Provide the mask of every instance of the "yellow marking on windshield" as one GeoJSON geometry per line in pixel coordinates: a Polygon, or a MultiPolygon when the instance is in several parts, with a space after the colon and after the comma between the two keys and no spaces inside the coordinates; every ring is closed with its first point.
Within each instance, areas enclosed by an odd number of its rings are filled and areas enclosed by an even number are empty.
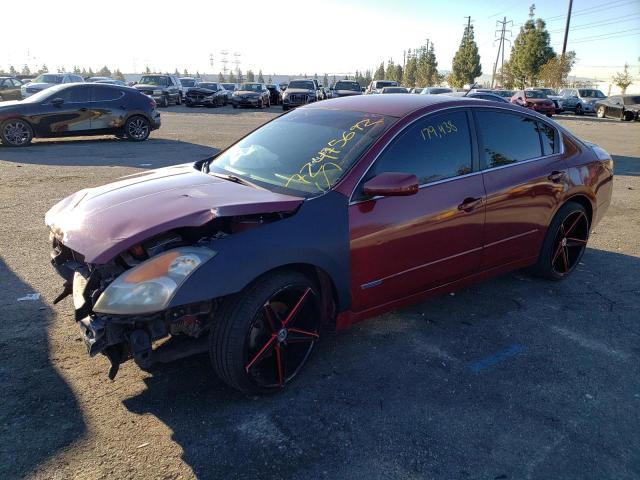
{"type": "Polygon", "coordinates": [[[356,135],[357,132],[362,132],[371,127],[384,124],[384,118],[374,121],[368,118],[365,118],[352,125],[349,129],[344,131],[341,136],[330,140],[325,147],[321,148],[311,160],[302,165],[299,171],[287,178],[286,187],[292,182],[297,182],[305,184],[314,184],[319,190],[326,191],[331,187],[331,181],[326,171],[328,169],[340,172],[343,170],[340,159],[340,155],[343,150],[352,140],[356,135]]]}

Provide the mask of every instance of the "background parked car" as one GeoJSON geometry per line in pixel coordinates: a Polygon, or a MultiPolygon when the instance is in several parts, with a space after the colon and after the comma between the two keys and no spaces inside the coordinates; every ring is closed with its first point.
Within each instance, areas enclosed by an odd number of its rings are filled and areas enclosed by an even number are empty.
{"type": "Polygon", "coordinates": [[[7,146],[24,146],[29,144],[34,137],[61,137],[112,134],[135,141],[142,141],[147,139],[151,131],[160,127],[160,116],[154,100],[132,88],[94,83],[77,83],[69,85],[59,85],[46,89],[19,102],[0,104],[0,141],[7,146]]]}
{"type": "Polygon", "coordinates": [[[562,89],[559,93],[559,102],[561,107],[565,110],[572,111],[577,115],[581,115],[587,113],[595,113],[595,102],[607,98],[600,90],[588,88],[568,88],[566,89],[562,89]]]}
{"type": "Polygon", "coordinates": [[[380,80],[375,80],[370,83],[365,92],[365,94],[374,94],[381,93],[382,89],[386,87],[395,87],[399,86],[398,82],[394,81],[380,80]]]}
{"type": "Polygon", "coordinates": [[[237,88],[236,84],[232,83],[221,83],[222,87],[224,88],[227,93],[227,97],[228,103],[230,103],[232,98],[233,93],[236,89],[237,88]]]}
{"type": "Polygon", "coordinates": [[[639,120],[640,104],[640,95],[616,95],[595,102],[596,115],[600,118],[604,118],[609,117],[624,120],[639,120]]]}
{"type": "Polygon", "coordinates": [[[218,82],[200,82],[194,87],[189,87],[189,88],[185,95],[185,103],[187,107],[192,107],[200,105],[210,107],[222,106],[227,105],[228,101],[227,96],[227,91],[218,82]]]}
{"type": "Polygon", "coordinates": [[[282,91],[280,90],[280,86],[277,84],[267,84],[266,87],[269,90],[270,94],[270,103],[273,105],[278,105],[282,103],[282,91]]]}
{"type": "Polygon", "coordinates": [[[0,77],[0,101],[13,100],[19,100],[22,98],[21,93],[21,88],[24,84],[19,80],[12,77],[0,77]]]}
{"type": "Polygon", "coordinates": [[[336,82],[333,86],[331,90],[331,98],[337,98],[345,96],[362,95],[362,90],[361,86],[358,81],[348,80],[341,80],[336,82]]]}
{"type": "Polygon", "coordinates": [[[409,93],[408,89],[403,87],[398,86],[396,87],[383,87],[380,93],[383,94],[407,94],[409,93]]]}
{"type": "Polygon", "coordinates": [[[93,83],[107,84],[123,86],[127,86],[125,82],[121,80],[109,79],[106,79],[102,80],[98,80],[93,83]]]}
{"type": "Polygon", "coordinates": [[[287,83],[280,83],[280,88],[283,92],[287,89],[289,84],[287,83]]]}
{"type": "Polygon", "coordinates": [[[89,82],[94,83],[99,81],[110,80],[114,80],[110,77],[102,76],[96,76],[86,79],[86,82],[89,82]]]}
{"type": "Polygon", "coordinates": [[[452,92],[453,90],[449,88],[443,87],[427,87],[422,90],[421,94],[447,94],[452,92]]]}
{"type": "Polygon", "coordinates": [[[183,100],[184,100],[187,93],[191,88],[197,87],[199,82],[194,78],[190,77],[180,77],[179,80],[181,88],[182,96],[183,100]]]}
{"type": "Polygon", "coordinates": [[[319,97],[319,86],[315,80],[302,79],[298,80],[294,80],[290,82],[287,89],[283,95],[283,111],[305,104],[318,101],[319,97]]]}
{"type": "Polygon", "coordinates": [[[54,85],[80,82],[84,82],[84,78],[79,75],[68,73],[42,73],[31,82],[22,86],[21,91],[22,98],[26,98],[30,96],[54,85]]]}
{"type": "Polygon", "coordinates": [[[240,85],[237,90],[233,93],[232,100],[233,109],[244,106],[250,106],[258,108],[266,108],[270,107],[270,92],[263,83],[249,82],[240,85]]]}
{"type": "Polygon", "coordinates": [[[179,80],[175,75],[157,74],[143,75],[140,81],[134,88],[151,97],[162,107],[168,107],[172,102],[179,106],[182,102],[181,84],[179,80]]]}
{"type": "Polygon", "coordinates": [[[490,91],[472,91],[470,92],[453,92],[445,94],[445,95],[457,97],[463,97],[479,99],[496,102],[503,103],[510,103],[509,100],[494,93],[490,91]]]}
{"type": "Polygon", "coordinates": [[[425,87],[415,87],[417,88],[412,88],[410,91],[411,94],[421,94],[424,88],[425,87]]]}
{"type": "Polygon", "coordinates": [[[522,91],[517,91],[511,99],[511,103],[527,108],[546,115],[546,116],[551,117],[556,111],[556,107],[553,101],[549,100],[543,92],[536,90],[520,90],[522,91]]]}

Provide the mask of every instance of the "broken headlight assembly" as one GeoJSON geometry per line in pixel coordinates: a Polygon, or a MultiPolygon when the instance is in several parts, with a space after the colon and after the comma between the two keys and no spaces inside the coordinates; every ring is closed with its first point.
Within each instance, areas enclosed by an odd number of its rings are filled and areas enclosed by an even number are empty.
{"type": "Polygon", "coordinates": [[[215,251],[202,247],[182,247],[164,252],[146,261],[127,271],[114,280],[99,297],[93,308],[95,312],[105,314],[126,315],[143,314],[157,312],[165,309],[177,291],[189,276],[201,265],[216,255],[215,251]]]}

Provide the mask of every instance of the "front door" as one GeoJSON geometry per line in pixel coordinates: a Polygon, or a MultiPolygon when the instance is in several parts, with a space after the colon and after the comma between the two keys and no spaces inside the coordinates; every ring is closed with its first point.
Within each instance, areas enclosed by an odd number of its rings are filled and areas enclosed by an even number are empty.
{"type": "Polygon", "coordinates": [[[39,131],[41,135],[58,135],[62,136],[66,133],[77,133],[90,130],[91,113],[88,107],[89,93],[89,88],[86,84],[67,88],[47,98],[42,105],[42,112],[38,116],[38,120],[36,127],[39,131]],[[63,103],[55,103],[59,99],[63,103]]]}
{"type": "Polygon", "coordinates": [[[560,154],[559,135],[555,128],[541,120],[525,114],[487,109],[475,111],[480,150],[480,159],[487,196],[486,201],[485,243],[482,258],[482,270],[537,256],[552,214],[558,206],[568,181],[566,165],[560,154]]]}
{"type": "Polygon", "coordinates": [[[480,265],[484,219],[484,189],[481,175],[477,171],[469,115],[465,110],[459,110],[428,115],[411,124],[383,151],[355,190],[349,210],[350,235],[352,310],[362,312],[456,280],[477,271],[480,265]],[[417,194],[404,197],[366,198],[361,187],[366,181],[383,172],[399,172],[415,174],[422,185],[417,194]]]}

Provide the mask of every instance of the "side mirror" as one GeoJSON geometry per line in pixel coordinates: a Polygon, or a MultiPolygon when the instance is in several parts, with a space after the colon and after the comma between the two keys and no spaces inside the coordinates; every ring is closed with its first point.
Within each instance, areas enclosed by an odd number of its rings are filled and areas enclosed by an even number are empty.
{"type": "Polygon", "coordinates": [[[54,106],[59,107],[63,104],[64,104],[64,99],[58,97],[51,100],[51,104],[54,106]]]}
{"type": "Polygon", "coordinates": [[[419,187],[417,177],[413,174],[390,172],[386,172],[378,175],[365,183],[363,189],[365,194],[371,196],[408,196],[418,193],[419,187]]]}

